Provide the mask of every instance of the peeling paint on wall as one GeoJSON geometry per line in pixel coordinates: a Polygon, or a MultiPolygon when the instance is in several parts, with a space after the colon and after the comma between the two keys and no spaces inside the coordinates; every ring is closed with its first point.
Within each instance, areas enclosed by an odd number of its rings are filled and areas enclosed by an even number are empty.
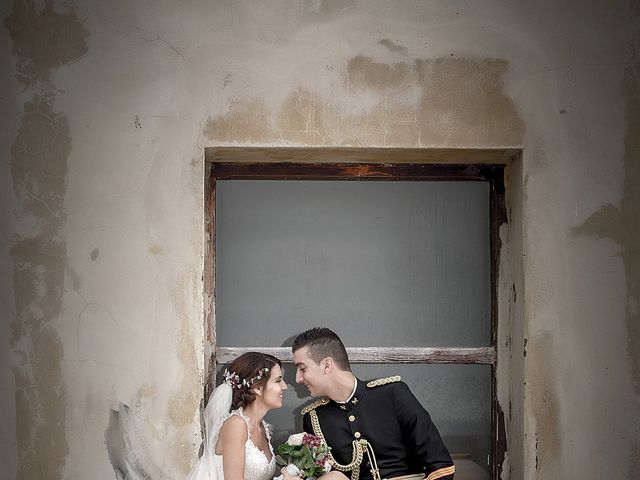
{"type": "Polygon", "coordinates": [[[74,62],[87,53],[88,49],[86,42],[89,33],[84,27],[74,11],[57,12],[52,1],[46,1],[43,8],[39,8],[33,0],[29,1],[14,1],[10,16],[6,18],[4,23],[9,32],[13,42],[12,52],[17,58],[17,77],[22,83],[30,84],[37,80],[41,80],[47,77],[51,70],[66,64],[74,62]]]}
{"type": "Polygon", "coordinates": [[[346,82],[348,88],[365,90],[370,89],[375,90],[396,89],[407,88],[411,79],[411,68],[407,64],[402,62],[390,64],[375,62],[371,58],[360,55],[349,60],[347,67],[346,82]]]}
{"type": "MultiPolygon", "coordinates": [[[[635,27],[629,43],[629,51],[631,60],[624,68],[624,76],[625,118],[626,128],[624,145],[625,150],[623,162],[625,178],[622,198],[619,206],[604,204],[580,225],[571,230],[576,235],[589,235],[598,238],[609,238],[618,244],[625,272],[626,288],[625,320],[629,368],[636,397],[640,396],[640,250],[638,246],[640,242],[640,139],[638,135],[640,128],[640,21],[640,3],[631,1],[630,17],[635,20],[630,23],[635,27]]],[[[632,440],[629,461],[629,478],[640,478],[640,446],[632,440]]]]}
{"type": "Polygon", "coordinates": [[[504,60],[487,58],[483,59],[441,58],[432,60],[417,60],[417,76],[423,92],[419,113],[420,132],[421,138],[438,143],[446,143],[449,138],[455,138],[457,144],[477,144],[520,145],[524,136],[525,127],[512,99],[504,93],[503,79],[508,70],[509,63],[504,60]]]}
{"type": "Polygon", "coordinates": [[[356,94],[363,92],[377,95],[378,101],[364,113],[356,114],[346,111],[344,104],[335,99],[326,99],[314,92],[300,88],[293,91],[276,111],[272,111],[261,101],[254,100],[234,102],[226,113],[209,118],[204,129],[205,133],[211,141],[255,143],[283,142],[306,145],[373,146],[447,146],[455,140],[455,145],[475,147],[480,144],[505,145],[520,145],[524,135],[524,124],[512,100],[503,91],[503,78],[508,69],[508,62],[496,59],[478,59],[444,58],[387,64],[378,62],[359,54],[347,61],[344,71],[344,82],[348,89],[356,94]],[[414,90],[420,94],[416,100],[407,99],[414,90]]]}
{"type": "Polygon", "coordinates": [[[149,457],[146,453],[144,429],[138,425],[139,420],[136,419],[129,406],[121,403],[118,410],[110,410],[108,427],[105,432],[105,441],[110,461],[116,474],[117,480],[149,480],[163,477],[161,470],[150,461],[149,457]]]}
{"type": "Polygon", "coordinates": [[[66,189],[67,158],[71,147],[66,118],[53,110],[51,97],[37,97],[25,105],[22,121],[11,150],[11,170],[14,192],[20,204],[20,216],[34,219],[38,231],[20,233],[12,247],[14,300],[17,316],[12,325],[12,345],[21,362],[13,368],[16,384],[16,413],[18,452],[18,477],[24,479],[47,478],[51,479],[62,478],[62,469],[68,449],[65,437],[66,403],[65,390],[61,376],[61,363],[64,353],[58,334],[50,325],[61,312],[66,258],[66,247],[61,235],[64,219],[63,201],[66,189]]]}
{"type": "Polygon", "coordinates": [[[238,102],[234,102],[226,114],[208,120],[204,132],[209,138],[218,140],[224,142],[248,142],[265,143],[272,139],[274,134],[269,125],[269,120],[267,110],[264,102],[255,100],[256,101],[238,102]]]}
{"type": "Polygon", "coordinates": [[[329,135],[324,112],[322,101],[319,96],[307,90],[298,89],[289,96],[285,101],[278,117],[278,123],[281,127],[281,135],[286,141],[310,144],[325,144],[329,135]]]}
{"type": "MultiPolygon", "coordinates": [[[[189,427],[194,419],[194,407],[198,406],[202,395],[201,380],[198,376],[197,354],[194,345],[190,327],[191,321],[184,292],[191,290],[186,281],[176,282],[172,299],[175,308],[180,320],[180,329],[177,348],[178,357],[183,367],[184,374],[178,392],[169,404],[169,420],[174,427],[189,427]]],[[[182,443],[175,447],[172,453],[176,460],[176,464],[180,465],[185,472],[189,471],[192,461],[192,444],[182,443]]]]}
{"type": "Polygon", "coordinates": [[[20,221],[12,247],[14,301],[16,312],[11,343],[18,360],[13,369],[16,386],[16,430],[18,449],[17,476],[22,479],[61,479],[66,457],[69,450],[66,438],[66,390],[62,379],[61,362],[65,353],[60,338],[52,323],[61,315],[67,257],[63,229],[65,220],[64,201],[66,191],[67,159],[71,150],[71,140],[66,116],[54,109],[55,91],[50,75],[55,68],[75,61],[87,52],[86,38],[89,34],[73,11],[57,12],[51,1],[40,3],[15,0],[10,15],[3,21],[12,41],[12,50],[16,60],[16,78],[36,91],[31,101],[25,102],[20,125],[11,148],[11,175],[14,194],[19,205],[17,214],[20,221]]]}
{"type": "MultiPolygon", "coordinates": [[[[629,44],[632,61],[624,67],[624,85],[623,89],[626,102],[625,111],[626,129],[625,138],[624,169],[625,175],[623,196],[619,207],[608,203],[603,205],[582,224],[572,229],[575,235],[589,235],[598,238],[610,238],[619,245],[624,268],[627,288],[625,321],[627,333],[627,345],[629,356],[629,363],[635,395],[640,396],[640,250],[638,246],[640,242],[640,138],[637,134],[640,130],[640,65],[638,61],[640,54],[640,23],[636,20],[634,35],[629,44]]],[[[640,19],[640,5],[636,2],[632,7],[632,18],[640,19]]]]}
{"type": "Polygon", "coordinates": [[[556,478],[559,459],[562,457],[560,419],[556,387],[553,381],[555,374],[553,355],[555,348],[553,344],[553,337],[549,332],[534,338],[530,338],[528,344],[528,355],[531,371],[529,388],[536,392],[532,397],[532,413],[535,418],[535,469],[540,478],[556,478]]]}

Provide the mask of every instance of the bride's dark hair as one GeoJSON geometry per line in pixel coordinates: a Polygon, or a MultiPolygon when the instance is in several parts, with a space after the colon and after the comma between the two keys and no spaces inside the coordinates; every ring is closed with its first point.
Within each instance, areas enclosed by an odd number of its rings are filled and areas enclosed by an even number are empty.
{"type": "Polygon", "coordinates": [[[228,367],[228,371],[238,376],[240,385],[233,387],[232,408],[246,407],[255,401],[256,397],[254,390],[258,387],[264,387],[267,383],[270,377],[272,368],[276,364],[282,368],[281,362],[275,357],[269,354],[258,352],[248,352],[241,355],[232,362],[228,367]],[[244,379],[245,384],[241,383],[244,379]]]}

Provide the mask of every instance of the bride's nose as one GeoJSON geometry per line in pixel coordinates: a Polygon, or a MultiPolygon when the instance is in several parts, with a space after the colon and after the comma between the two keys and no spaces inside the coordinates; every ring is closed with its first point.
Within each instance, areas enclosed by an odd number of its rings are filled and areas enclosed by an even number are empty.
{"type": "Polygon", "coordinates": [[[282,390],[284,390],[288,389],[288,387],[287,383],[283,381],[282,384],[282,390]]]}

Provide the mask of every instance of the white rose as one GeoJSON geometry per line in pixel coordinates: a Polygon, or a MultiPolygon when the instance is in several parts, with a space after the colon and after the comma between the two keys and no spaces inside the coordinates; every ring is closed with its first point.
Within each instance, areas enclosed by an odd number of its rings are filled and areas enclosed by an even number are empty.
{"type": "Polygon", "coordinates": [[[298,476],[301,472],[299,468],[295,465],[294,464],[290,464],[285,467],[285,468],[290,475],[294,476],[298,476]]]}
{"type": "Polygon", "coordinates": [[[302,442],[305,434],[303,433],[300,433],[289,436],[287,442],[290,445],[297,446],[302,445],[302,442]]]}
{"type": "Polygon", "coordinates": [[[326,460],[323,465],[325,473],[329,472],[331,469],[331,465],[329,460],[326,460]]]}

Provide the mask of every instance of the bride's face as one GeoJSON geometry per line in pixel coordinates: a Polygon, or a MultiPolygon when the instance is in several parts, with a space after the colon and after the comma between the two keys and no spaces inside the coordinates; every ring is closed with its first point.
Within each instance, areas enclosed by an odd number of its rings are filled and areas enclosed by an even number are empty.
{"type": "Polygon", "coordinates": [[[286,382],[284,381],[282,369],[279,365],[275,364],[271,369],[269,379],[263,388],[262,393],[262,400],[269,409],[281,408],[283,404],[284,391],[288,388],[286,382]]]}

